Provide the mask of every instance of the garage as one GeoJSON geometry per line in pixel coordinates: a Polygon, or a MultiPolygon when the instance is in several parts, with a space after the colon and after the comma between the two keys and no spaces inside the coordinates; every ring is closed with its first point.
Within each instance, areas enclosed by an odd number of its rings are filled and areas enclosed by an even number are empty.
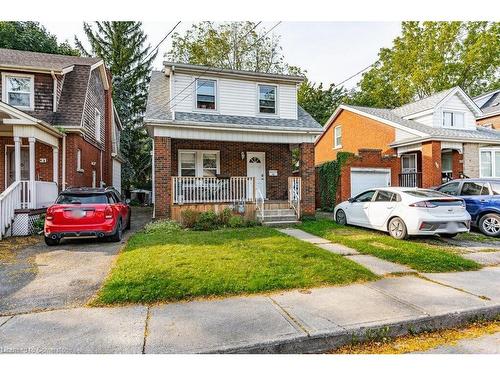
{"type": "Polygon", "coordinates": [[[351,198],[363,191],[372,188],[377,188],[389,186],[391,185],[391,170],[387,168],[351,168],[351,198]]]}

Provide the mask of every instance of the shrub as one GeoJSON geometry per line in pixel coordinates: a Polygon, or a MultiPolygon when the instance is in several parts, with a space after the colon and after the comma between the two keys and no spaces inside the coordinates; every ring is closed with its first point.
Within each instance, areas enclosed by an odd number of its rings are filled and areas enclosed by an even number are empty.
{"type": "Polygon", "coordinates": [[[180,225],[176,222],[171,220],[159,220],[147,224],[144,229],[145,234],[146,233],[151,233],[156,232],[171,233],[177,231],[181,229],[180,225]]]}
{"type": "Polygon", "coordinates": [[[254,220],[247,220],[245,224],[246,224],[247,227],[253,227],[261,225],[262,224],[258,221],[254,220]]]}
{"type": "Polygon", "coordinates": [[[231,209],[227,208],[226,208],[220,212],[218,216],[218,220],[220,225],[222,226],[226,226],[228,225],[230,220],[233,215],[231,209]]]}
{"type": "Polygon", "coordinates": [[[193,210],[188,209],[181,212],[182,224],[185,228],[193,228],[198,220],[200,215],[200,212],[193,210]]]}
{"type": "Polygon", "coordinates": [[[233,215],[229,220],[228,225],[231,228],[237,228],[244,227],[245,225],[245,221],[242,216],[237,215],[233,215]]]}
{"type": "Polygon", "coordinates": [[[33,234],[37,234],[42,231],[44,230],[45,214],[41,214],[33,223],[33,234]]]}
{"type": "Polygon", "coordinates": [[[218,229],[219,225],[219,219],[217,214],[213,211],[207,211],[200,213],[198,219],[194,225],[193,229],[197,230],[201,230],[206,231],[211,230],[218,229]]]}

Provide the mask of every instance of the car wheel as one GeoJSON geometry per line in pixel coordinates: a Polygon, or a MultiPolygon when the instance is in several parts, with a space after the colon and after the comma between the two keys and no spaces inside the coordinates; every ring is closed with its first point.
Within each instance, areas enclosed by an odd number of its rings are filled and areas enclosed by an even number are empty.
{"type": "Polygon", "coordinates": [[[110,235],[110,240],[113,242],[120,242],[122,239],[122,233],[123,235],[122,228],[122,223],[121,218],[118,222],[117,227],[115,232],[111,237],[110,235]]]}
{"type": "Polygon", "coordinates": [[[56,246],[60,243],[60,239],[59,238],[55,239],[49,238],[51,237],[44,236],[44,238],[46,245],[51,246],[56,246]]]}
{"type": "Polygon", "coordinates": [[[335,220],[337,224],[342,225],[346,225],[347,223],[346,215],[344,211],[341,209],[339,209],[336,214],[335,220]]]}
{"type": "Polygon", "coordinates": [[[397,217],[394,218],[389,221],[388,229],[389,233],[393,238],[401,240],[409,238],[408,237],[408,235],[406,226],[404,222],[401,218],[397,217]]]}
{"type": "Polygon", "coordinates": [[[479,221],[479,228],[482,233],[488,236],[496,237],[500,237],[500,215],[493,213],[483,215],[479,221]]]}
{"type": "Polygon", "coordinates": [[[439,236],[445,238],[452,238],[457,236],[459,234],[457,233],[440,233],[439,236]]]}

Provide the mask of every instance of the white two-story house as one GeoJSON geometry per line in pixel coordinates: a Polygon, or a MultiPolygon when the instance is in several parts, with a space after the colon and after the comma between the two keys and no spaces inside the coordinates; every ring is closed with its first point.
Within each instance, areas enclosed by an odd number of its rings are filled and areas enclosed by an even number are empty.
{"type": "Polygon", "coordinates": [[[182,210],[189,208],[196,211],[217,210],[229,207],[250,217],[257,217],[269,221],[298,218],[302,214],[313,214],[315,209],[314,154],[314,141],[323,128],[297,104],[297,86],[303,81],[303,77],[212,68],[187,64],[165,62],[164,70],[152,72],[145,122],[150,136],[154,139],[153,166],[155,216],[180,220],[182,210]],[[298,172],[293,169],[297,164],[291,154],[298,155],[298,172]]]}

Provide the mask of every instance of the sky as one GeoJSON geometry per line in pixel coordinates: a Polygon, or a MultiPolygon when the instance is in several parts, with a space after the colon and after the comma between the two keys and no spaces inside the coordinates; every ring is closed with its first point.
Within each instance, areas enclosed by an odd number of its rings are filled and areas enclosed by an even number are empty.
{"type": "MultiPolygon", "coordinates": [[[[271,32],[281,35],[281,44],[283,48],[283,54],[287,63],[301,67],[307,71],[307,76],[311,81],[327,85],[340,82],[376,61],[379,49],[383,47],[390,47],[394,38],[400,34],[400,22],[282,22],[271,32]]],[[[73,44],[75,35],[82,41],[86,40],[82,30],[82,22],[76,22],[42,21],[42,23],[51,33],[55,34],[60,42],[66,40],[73,44]]],[[[154,47],[177,22],[172,21],[158,22],[144,21],[143,26],[149,42],[154,47]]],[[[154,65],[155,69],[161,69],[164,54],[171,46],[170,36],[160,47],[154,65]]],[[[175,31],[182,33],[191,26],[192,21],[182,21],[175,31]]],[[[362,75],[358,75],[344,85],[349,88],[354,87],[362,75]]],[[[277,22],[264,22],[258,27],[269,29],[277,22]]]]}

